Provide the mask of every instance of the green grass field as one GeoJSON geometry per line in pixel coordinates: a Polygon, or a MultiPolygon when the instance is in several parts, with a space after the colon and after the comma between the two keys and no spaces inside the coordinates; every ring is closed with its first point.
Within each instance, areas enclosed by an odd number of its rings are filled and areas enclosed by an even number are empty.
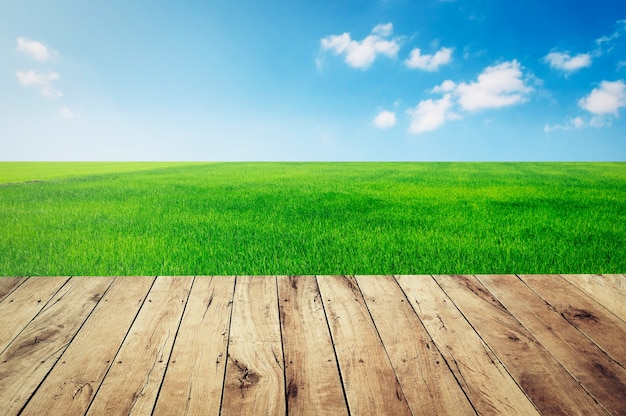
{"type": "Polygon", "coordinates": [[[133,163],[101,164],[79,163],[0,163],[0,275],[185,275],[489,273],[626,273],[626,163],[221,163],[199,164],[133,163]]]}

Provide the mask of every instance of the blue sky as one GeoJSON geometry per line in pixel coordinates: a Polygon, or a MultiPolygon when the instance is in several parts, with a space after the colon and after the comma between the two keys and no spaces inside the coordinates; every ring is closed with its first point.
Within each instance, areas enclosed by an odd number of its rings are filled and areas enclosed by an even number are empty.
{"type": "Polygon", "coordinates": [[[164,1],[4,0],[0,6],[0,160],[40,160],[353,161],[545,161],[626,161],[626,2],[622,0],[527,0],[519,2],[496,0],[315,0],[258,0],[164,1]]]}

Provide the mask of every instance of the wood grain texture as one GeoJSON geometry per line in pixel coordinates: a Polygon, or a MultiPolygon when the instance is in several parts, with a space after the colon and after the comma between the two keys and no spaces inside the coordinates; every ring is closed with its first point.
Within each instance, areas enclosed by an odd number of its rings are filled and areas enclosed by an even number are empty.
{"type": "Polygon", "coordinates": [[[68,279],[67,277],[34,277],[27,280],[8,295],[4,301],[0,303],[0,352],[4,351],[11,342],[30,322],[45,306],[54,295],[68,279]],[[14,304],[20,307],[15,308],[14,304]]]}
{"type": "Polygon", "coordinates": [[[595,414],[601,411],[592,398],[536,339],[526,328],[520,324],[502,304],[473,276],[435,276],[436,281],[457,306],[476,331],[505,366],[510,374],[542,413],[553,415],[574,415],[595,414]]]}
{"type": "Polygon", "coordinates": [[[356,278],[366,303],[406,397],[409,405],[414,415],[472,415],[476,414],[460,386],[397,283],[392,276],[357,276],[356,278]]]}
{"type": "Polygon", "coordinates": [[[154,277],[128,277],[116,279],[96,307],[74,339],[23,411],[22,416],[50,414],[81,415],[86,412],[96,392],[100,386],[115,357],[154,280],[154,277]]]}
{"type": "Polygon", "coordinates": [[[563,279],[558,275],[520,275],[519,277],[536,293],[561,314],[573,325],[583,333],[623,367],[626,367],[626,323],[615,316],[598,303],[572,285],[553,285],[554,280],[563,279]]]}
{"type": "Polygon", "coordinates": [[[450,299],[431,276],[403,276],[395,276],[413,307],[417,312],[429,334],[441,352],[478,414],[505,415],[538,415],[538,411],[513,379],[504,366],[476,332],[450,299]]]}
{"type": "MultiPolygon", "coordinates": [[[[514,316],[559,362],[575,379],[597,401],[612,415],[626,415],[626,370],[616,363],[558,313],[550,307],[514,275],[486,275],[477,277],[485,286],[514,316]]],[[[555,284],[569,284],[563,281],[555,280],[555,284]]],[[[600,409],[594,409],[600,414],[600,409]]]]}
{"type": "Polygon", "coordinates": [[[16,415],[26,403],[42,380],[54,365],[109,286],[114,278],[106,277],[90,277],[88,278],[72,278],[60,289],[37,316],[11,343],[0,356],[0,407],[5,415],[16,415]]]}
{"type": "Polygon", "coordinates": [[[318,276],[317,280],[328,320],[347,399],[351,414],[392,415],[410,415],[411,411],[384,347],[373,323],[354,277],[348,276],[318,276]]]}
{"type": "Polygon", "coordinates": [[[235,281],[234,277],[223,277],[195,277],[190,295],[171,356],[163,384],[158,399],[154,415],[182,415],[219,414],[222,390],[224,379],[233,295],[235,281]]]}
{"type": "Polygon", "coordinates": [[[158,277],[154,283],[100,388],[97,392],[87,414],[92,415],[118,414],[122,415],[144,415],[152,412],[167,364],[178,327],[188,296],[192,280],[185,277],[158,277]]]}
{"type": "Polygon", "coordinates": [[[221,412],[225,415],[283,415],[286,410],[284,369],[277,295],[276,277],[246,277],[238,276],[236,279],[226,371],[221,412]]]}
{"type": "Polygon", "coordinates": [[[285,363],[286,387],[288,415],[348,415],[347,406],[343,393],[338,369],[324,310],[315,278],[311,276],[279,276],[278,281],[279,303],[285,363]]]}
{"type": "Polygon", "coordinates": [[[53,294],[55,278],[9,279],[4,300],[0,302],[0,335],[12,339],[0,354],[0,415],[69,414],[340,414],[539,414],[538,406],[544,414],[625,414],[626,377],[623,363],[618,360],[626,340],[625,322],[600,303],[613,289],[621,297],[622,275],[538,276],[399,276],[189,277],[70,278],[53,294]],[[602,294],[595,296],[585,286],[603,284],[602,294]]]}
{"type": "Polygon", "coordinates": [[[0,277],[0,302],[4,301],[5,298],[28,279],[27,277],[0,277]]]}
{"type": "Polygon", "coordinates": [[[584,292],[600,304],[617,316],[626,323],[626,275],[589,275],[569,275],[561,275],[564,279],[584,292]]]}

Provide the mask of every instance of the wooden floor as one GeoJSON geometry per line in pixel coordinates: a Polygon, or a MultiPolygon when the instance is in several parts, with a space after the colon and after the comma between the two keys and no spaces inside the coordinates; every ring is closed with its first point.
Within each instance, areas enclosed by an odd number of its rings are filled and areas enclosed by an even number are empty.
{"type": "Polygon", "coordinates": [[[626,415],[626,275],[507,275],[443,276],[151,277],[56,277],[0,278],[0,414],[45,415],[151,415],[273,415],[296,414],[319,415],[406,415],[465,414],[626,415]]]}

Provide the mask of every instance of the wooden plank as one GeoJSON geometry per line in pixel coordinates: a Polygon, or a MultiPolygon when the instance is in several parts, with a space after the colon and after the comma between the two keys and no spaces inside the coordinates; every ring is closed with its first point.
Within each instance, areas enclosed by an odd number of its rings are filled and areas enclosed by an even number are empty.
{"type": "Polygon", "coordinates": [[[280,276],[278,282],[279,304],[283,343],[287,392],[287,413],[291,415],[348,415],[347,406],[342,390],[341,382],[324,310],[315,278],[311,276],[280,276]]]}
{"type": "Polygon", "coordinates": [[[395,277],[424,325],[461,385],[478,414],[509,415],[537,415],[538,411],[509,374],[506,369],[431,276],[412,276],[404,275],[395,277]]]}
{"type": "Polygon", "coordinates": [[[87,414],[94,415],[113,414],[128,415],[137,414],[144,415],[152,412],[168,361],[174,340],[188,296],[192,281],[190,277],[157,277],[133,324],[100,388],[97,392],[87,414]]]}
{"type": "Polygon", "coordinates": [[[560,275],[570,283],[586,293],[597,302],[616,315],[623,321],[626,322],[626,275],[582,275],[579,274],[575,275],[560,275]]]}
{"type": "Polygon", "coordinates": [[[592,398],[536,339],[527,329],[523,327],[495,297],[473,276],[457,276],[434,276],[437,282],[456,305],[477,332],[504,365],[515,380],[542,413],[553,415],[572,415],[595,414],[602,412],[592,398]]]}
{"type": "Polygon", "coordinates": [[[64,414],[84,414],[89,406],[105,375],[112,364],[116,355],[154,280],[154,277],[127,277],[116,279],[92,313],[65,352],[29,402],[21,415],[64,414]]]}
{"type": "Polygon", "coordinates": [[[589,338],[621,365],[626,368],[626,323],[618,318],[588,296],[571,285],[567,284],[561,284],[555,285],[553,281],[564,280],[558,275],[520,275],[519,277],[535,292],[589,338]]]}
{"type": "Polygon", "coordinates": [[[356,278],[366,303],[406,397],[413,414],[418,415],[455,414],[459,415],[476,414],[463,391],[402,291],[392,276],[357,276],[356,278]]]}
{"type": "Polygon", "coordinates": [[[247,277],[238,276],[236,280],[225,378],[221,413],[227,415],[285,415],[286,408],[285,397],[284,369],[278,306],[276,278],[263,276],[247,277]]]}
{"type": "Polygon", "coordinates": [[[11,342],[45,306],[54,295],[63,285],[69,279],[66,277],[34,277],[27,280],[8,295],[4,302],[0,303],[0,352],[4,351],[11,342]]]}
{"type": "Polygon", "coordinates": [[[613,415],[626,415],[626,371],[577,330],[555,310],[547,307],[546,303],[527,287],[516,275],[484,275],[477,277],[515,317],[559,362],[594,399],[613,415]]]}
{"type": "Polygon", "coordinates": [[[376,330],[354,277],[344,276],[318,276],[317,280],[328,320],[349,408],[351,414],[394,415],[410,415],[411,412],[402,389],[376,330]]]}
{"type": "Polygon", "coordinates": [[[218,415],[220,410],[220,402],[224,380],[231,311],[235,281],[234,277],[204,277],[195,278],[186,309],[181,323],[155,409],[154,415],[218,415]]]}
{"type": "Polygon", "coordinates": [[[1,302],[18,287],[25,282],[29,278],[25,277],[0,277],[0,302],[1,302]]]}
{"type": "Polygon", "coordinates": [[[18,413],[61,355],[111,283],[114,278],[106,277],[91,277],[70,279],[36,317],[14,340],[0,356],[0,407],[5,415],[13,415],[18,413]]]}

